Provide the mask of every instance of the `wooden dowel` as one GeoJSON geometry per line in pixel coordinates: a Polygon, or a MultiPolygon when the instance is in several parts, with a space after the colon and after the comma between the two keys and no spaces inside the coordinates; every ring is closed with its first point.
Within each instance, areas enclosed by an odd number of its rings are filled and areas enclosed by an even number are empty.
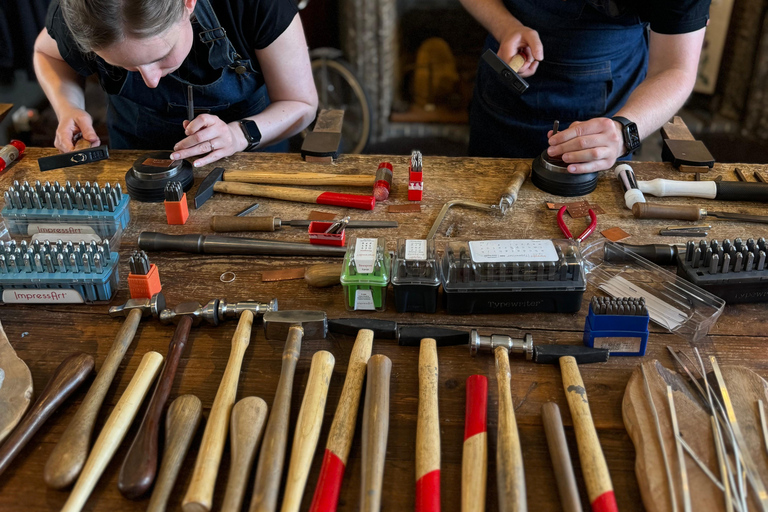
{"type": "Polygon", "coordinates": [[[499,511],[504,512],[508,511],[523,512],[527,510],[526,490],[522,452],[511,393],[511,387],[510,383],[511,373],[507,347],[495,347],[494,352],[496,363],[496,373],[499,397],[498,415],[497,454],[496,458],[499,511]]]}
{"type": "Polygon", "coordinates": [[[360,502],[360,512],[380,512],[383,487],[383,481],[389,425],[390,379],[392,363],[388,357],[377,353],[368,360],[368,377],[363,415],[362,438],[362,468],[360,502]]]}
{"type": "Polygon", "coordinates": [[[271,172],[240,170],[229,170],[224,172],[223,179],[230,182],[236,182],[260,184],[313,186],[318,185],[351,186],[372,188],[375,182],[375,175],[316,173],[290,172],[271,172]]]}
{"type": "Polygon", "coordinates": [[[233,406],[230,427],[230,443],[231,459],[229,475],[224,499],[221,510],[225,512],[241,512],[243,499],[258,445],[262,435],[267,416],[268,407],[265,401],[258,397],[250,396],[240,400],[233,406]]]}
{"type": "Polygon", "coordinates": [[[430,338],[421,339],[418,370],[419,380],[419,396],[416,441],[416,456],[415,460],[416,470],[416,512],[440,512],[440,438],[438,396],[438,363],[436,341],[430,338]]]}
{"type": "Polygon", "coordinates": [[[487,377],[480,375],[471,375],[466,382],[466,399],[465,428],[462,461],[462,477],[461,508],[462,512],[485,512],[487,469],[487,404],[488,386],[487,377]]]}
{"type": "Polygon", "coordinates": [[[541,409],[543,423],[550,455],[554,470],[560,499],[564,512],[582,512],[581,501],[574,474],[559,407],[553,402],[546,402],[541,409]]]}

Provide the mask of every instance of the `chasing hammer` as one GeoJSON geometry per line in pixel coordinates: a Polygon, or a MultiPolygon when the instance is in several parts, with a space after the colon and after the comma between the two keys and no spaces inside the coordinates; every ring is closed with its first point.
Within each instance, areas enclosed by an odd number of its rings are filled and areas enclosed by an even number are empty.
{"type": "Polygon", "coordinates": [[[496,364],[496,375],[499,395],[497,449],[496,457],[499,510],[503,512],[527,512],[526,491],[522,453],[511,393],[511,373],[509,363],[509,352],[504,346],[499,346],[494,349],[496,364]]]}
{"type": "Polygon", "coordinates": [[[440,512],[440,470],[441,466],[440,435],[438,400],[438,362],[436,340],[429,338],[424,338],[421,342],[418,367],[419,389],[415,463],[416,469],[416,512],[440,512]]]}
{"type": "Polygon", "coordinates": [[[487,377],[480,375],[471,375],[466,382],[466,398],[465,425],[462,464],[461,512],[482,512],[486,510],[485,504],[487,467],[487,404],[488,386],[487,377]]]}

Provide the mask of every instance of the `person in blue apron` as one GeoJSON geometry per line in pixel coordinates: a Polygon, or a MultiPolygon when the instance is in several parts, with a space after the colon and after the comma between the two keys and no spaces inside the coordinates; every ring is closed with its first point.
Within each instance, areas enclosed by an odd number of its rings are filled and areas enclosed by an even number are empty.
{"type": "Polygon", "coordinates": [[[76,137],[82,136],[94,145],[101,143],[85,110],[81,77],[96,73],[108,96],[107,122],[111,148],[173,150],[172,159],[197,157],[194,166],[205,165],[240,151],[287,150],[287,139],[311,124],[317,110],[317,97],[301,22],[295,0],[70,0],[52,0],[45,25],[36,42],[34,60],[38,78],[58,117],[55,147],[64,152],[72,151],[76,137]],[[192,122],[188,118],[188,105],[194,105],[192,122]]]}
{"type": "Polygon", "coordinates": [[[684,103],[693,89],[711,0],[461,0],[463,5],[489,32],[483,51],[489,48],[507,63],[519,52],[527,59],[518,73],[529,82],[529,89],[520,96],[511,91],[488,64],[481,59],[470,110],[470,156],[533,158],[546,149],[550,156],[563,158],[570,172],[582,173],[608,169],[619,159],[629,157],[640,141],[670,119],[684,103]],[[553,136],[552,130],[555,119],[559,121],[561,130],[553,136]]]}

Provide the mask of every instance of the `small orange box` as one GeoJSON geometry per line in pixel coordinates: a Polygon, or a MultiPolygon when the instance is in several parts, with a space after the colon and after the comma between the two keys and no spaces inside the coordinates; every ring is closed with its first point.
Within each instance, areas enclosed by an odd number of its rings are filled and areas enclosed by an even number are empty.
{"type": "Polygon", "coordinates": [[[128,274],[128,280],[129,290],[131,298],[135,299],[144,298],[150,298],[161,291],[162,287],[159,276],[159,272],[155,264],[150,264],[150,269],[147,275],[128,274]]]}
{"type": "Polygon", "coordinates": [[[310,237],[310,243],[313,244],[337,246],[345,246],[345,230],[340,233],[329,234],[324,232],[333,224],[333,222],[313,221],[309,224],[308,232],[310,237]]]}
{"type": "Polygon", "coordinates": [[[186,194],[183,194],[180,201],[164,201],[164,203],[167,219],[167,224],[172,225],[181,225],[185,224],[189,216],[188,205],[187,206],[186,194]]]}

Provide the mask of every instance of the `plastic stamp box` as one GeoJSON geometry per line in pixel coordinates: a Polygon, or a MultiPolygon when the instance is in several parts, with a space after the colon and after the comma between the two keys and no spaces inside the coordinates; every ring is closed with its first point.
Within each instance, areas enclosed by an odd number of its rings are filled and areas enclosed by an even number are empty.
{"type": "Polygon", "coordinates": [[[440,287],[439,264],[436,254],[434,240],[400,239],[392,264],[391,279],[394,292],[396,312],[412,312],[435,313],[437,306],[439,285],[440,287]]]}
{"type": "Polygon", "coordinates": [[[389,282],[390,256],[386,249],[386,240],[382,238],[357,238],[350,244],[344,259],[340,280],[342,285],[347,309],[351,311],[361,310],[376,311],[384,311],[386,307],[386,292],[389,282]]]}

